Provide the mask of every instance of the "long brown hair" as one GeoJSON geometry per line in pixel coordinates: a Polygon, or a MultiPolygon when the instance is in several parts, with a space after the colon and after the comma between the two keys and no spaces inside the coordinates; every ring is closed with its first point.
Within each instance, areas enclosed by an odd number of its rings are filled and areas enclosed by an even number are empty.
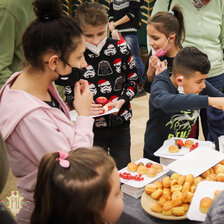
{"type": "Polygon", "coordinates": [[[185,38],[185,32],[184,19],[183,14],[180,7],[176,5],[175,5],[170,12],[159,12],[155,14],[148,20],[148,24],[152,24],[158,31],[165,34],[167,38],[168,38],[170,34],[176,34],[175,42],[175,46],[182,48],[182,44],[185,38]]]}
{"type": "Polygon", "coordinates": [[[70,163],[69,169],[61,167],[57,159],[59,157],[59,153],[57,152],[45,155],[40,163],[34,197],[35,203],[35,208],[31,218],[31,224],[45,224],[50,223],[59,224],[69,224],[73,223],[78,224],[101,224],[105,223],[102,218],[101,214],[106,204],[107,199],[111,190],[111,186],[110,177],[115,167],[115,162],[103,149],[97,148],[89,149],[81,148],[70,152],[67,159],[70,163]]]}
{"type": "Polygon", "coordinates": [[[83,33],[82,31],[75,21],[70,17],[62,13],[61,0],[35,0],[33,3],[35,13],[37,17],[28,27],[25,32],[22,38],[22,44],[26,61],[24,65],[30,64],[33,68],[44,70],[43,55],[47,53],[52,52],[59,55],[59,56],[65,64],[68,59],[71,52],[76,49],[79,43],[81,42],[83,33]]]}

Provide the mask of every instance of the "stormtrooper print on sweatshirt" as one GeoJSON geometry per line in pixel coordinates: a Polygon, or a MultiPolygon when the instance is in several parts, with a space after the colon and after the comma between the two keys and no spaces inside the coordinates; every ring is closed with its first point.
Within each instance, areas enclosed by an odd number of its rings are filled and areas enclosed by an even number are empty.
{"type": "MultiPolygon", "coordinates": [[[[94,101],[99,97],[102,96],[106,97],[108,100],[115,101],[121,99],[125,100],[124,104],[117,115],[109,115],[95,118],[94,126],[100,128],[117,126],[129,121],[132,116],[132,110],[131,112],[130,102],[134,97],[137,92],[137,90],[139,83],[137,71],[135,64],[134,58],[131,54],[130,48],[124,40],[116,40],[108,38],[105,44],[99,54],[95,54],[88,49],[84,53],[87,66],[84,73],[82,78],[88,81],[90,89],[93,95],[94,101]]],[[[66,87],[65,90],[66,100],[72,107],[72,102],[74,98],[74,86],[72,87],[66,87]]]]}

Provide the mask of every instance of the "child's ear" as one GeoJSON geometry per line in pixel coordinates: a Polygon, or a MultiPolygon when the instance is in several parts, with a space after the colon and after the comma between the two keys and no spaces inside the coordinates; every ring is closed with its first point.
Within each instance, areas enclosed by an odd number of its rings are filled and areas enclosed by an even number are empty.
{"type": "Polygon", "coordinates": [[[176,83],[178,86],[182,86],[183,84],[183,76],[181,75],[177,75],[176,80],[175,78],[176,83]]]}
{"type": "Polygon", "coordinates": [[[169,36],[169,40],[172,44],[173,43],[175,42],[176,34],[173,34],[169,36]]]}

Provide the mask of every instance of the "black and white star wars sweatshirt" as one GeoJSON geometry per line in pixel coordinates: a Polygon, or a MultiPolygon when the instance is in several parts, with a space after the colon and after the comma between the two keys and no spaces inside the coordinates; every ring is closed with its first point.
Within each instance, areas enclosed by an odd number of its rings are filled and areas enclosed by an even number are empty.
{"type": "MultiPolygon", "coordinates": [[[[137,87],[139,83],[137,71],[134,60],[131,54],[130,48],[124,40],[116,40],[108,38],[100,53],[97,55],[93,53],[87,48],[84,54],[87,64],[88,64],[82,78],[88,81],[90,89],[94,97],[94,102],[98,97],[103,96],[109,100],[114,101],[121,99],[125,100],[124,104],[117,115],[109,115],[95,118],[95,127],[103,128],[104,127],[112,127],[120,125],[125,123],[129,124],[129,121],[132,116],[132,110],[131,112],[130,102],[134,97],[137,92],[137,87]]],[[[74,97],[73,87],[66,87],[66,98],[69,104],[73,101],[74,97]]]]}

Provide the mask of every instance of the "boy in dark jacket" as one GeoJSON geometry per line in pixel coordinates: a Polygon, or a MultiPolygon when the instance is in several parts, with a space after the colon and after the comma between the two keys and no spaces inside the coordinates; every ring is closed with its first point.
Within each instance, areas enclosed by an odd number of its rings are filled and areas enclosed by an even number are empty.
{"type": "Polygon", "coordinates": [[[144,153],[144,157],[155,161],[159,161],[158,157],[154,156],[154,152],[158,150],[162,145],[164,141],[172,137],[188,138],[190,132],[198,117],[201,108],[206,108],[209,106],[224,110],[224,94],[213,87],[205,80],[210,69],[210,63],[206,54],[203,53],[194,47],[188,47],[180,50],[176,56],[173,63],[173,71],[171,77],[166,70],[156,76],[151,87],[151,94],[149,104],[150,118],[147,123],[147,128],[145,132],[144,153]]]}

